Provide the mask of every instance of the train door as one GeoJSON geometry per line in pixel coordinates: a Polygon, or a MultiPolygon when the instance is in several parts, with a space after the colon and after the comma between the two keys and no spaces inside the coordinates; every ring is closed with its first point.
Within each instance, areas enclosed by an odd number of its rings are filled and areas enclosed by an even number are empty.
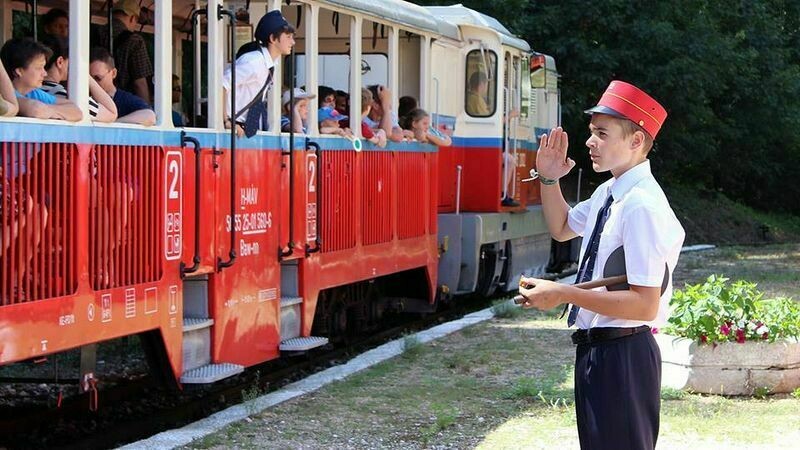
{"type": "Polygon", "coordinates": [[[519,147],[520,105],[519,99],[520,93],[520,71],[521,62],[519,56],[506,51],[504,55],[503,116],[503,166],[504,206],[518,207],[521,202],[521,196],[519,192],[519,183],[518,168],[524,164],[524,156],[520,162],[519,147]]]}

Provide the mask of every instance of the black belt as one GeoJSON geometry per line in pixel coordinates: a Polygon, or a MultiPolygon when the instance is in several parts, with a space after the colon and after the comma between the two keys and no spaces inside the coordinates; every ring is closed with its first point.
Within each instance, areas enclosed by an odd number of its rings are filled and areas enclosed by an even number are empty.
{"type": "Polygon", "coordinates": [[[571,336],[573,344],[578,345],[592,344],[616,339],[641,333],[646,331],[650,331],[650,327],[646,325],[641,326],[625,328],[614,327],[600,328],[580,329],[574,332],[571,336]]]}

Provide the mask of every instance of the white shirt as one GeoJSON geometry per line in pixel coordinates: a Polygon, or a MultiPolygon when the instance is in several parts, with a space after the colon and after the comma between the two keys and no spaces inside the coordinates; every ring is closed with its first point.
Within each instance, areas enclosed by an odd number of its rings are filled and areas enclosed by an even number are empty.
{"type": "MultiPolygon", "coordinates": [[[[275,63],[265,47],[261,47],[259,51],[248,52],[240,56],[235,62],[236,72],[236,112],[240,111],[252,101],[262,88],[267,80],[270,68],[274,67],[275,63]]],[[[226,117],[231,118],[230,102],[231,64],[223,72],[222,82],[225,92],[225,105],[226,117]]],[[[262,102],[266,99],[271,86],[267,86],[262,95],[262,102]]],[[[247,114],[247,110],[244,110],[237,120],[243,122],[247,114]]],[[[274,78],[270,85],[274,84],[274,78]]]]}
{"type": "MultiPolygon", "coordinates": [[[[662,287],[666,264],[669,270],[669,278],[667,288],[661,296],[657,316],[652,322],[622,319],[601,315],[585,308],[579,310],[576,322],[578,328],[585,329],[596,327],[634,327],[642,325],[661,327],[666,324],[669,313],[669,301],[672,295],[672,277],[685,236],[684,230],[673,212],[663,191],[651,173],[650,162],[646,161],[630,169],[618,178],[613,178],[600,185],[589,199],[580,203],[568,212],[568,226],[578,235],[591,237],[598,212],[603,206],[610,192],[614,199],[607,221],[600,236],[599,247],[592,279],[602,278],[604,265],[611,253],[623,245],[625,256],[625,265],[629,284],[650,287],[662,287]]],[[[589,239],[585,238],[582,243],[581,260],[588,247],[589,239]]],[[[595,289],[605,291],[605,287],[595,289]]]]}

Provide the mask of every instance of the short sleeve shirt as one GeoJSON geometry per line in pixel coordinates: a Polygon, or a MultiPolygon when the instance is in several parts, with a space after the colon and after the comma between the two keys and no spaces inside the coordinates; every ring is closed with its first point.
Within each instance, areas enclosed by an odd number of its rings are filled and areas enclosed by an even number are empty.
{"type": "Polygon", "coordinates": [[[148,53],[146,44],[141,34],[134,32],[129,32],[123,23],[115,18],[113,22],[113,31],[115,44],[114,49],[114,59],[118,70],[118,74],[115,81],[117,86],[129,91],[133,91],[133,81],[141,78],[148,79],[154,75],[152,63],[148,53]]]}
{"type": "Polygon", "coordinates": [[[144,109],[151,109],[148,103],[139,97],[122,89],[117,89],[113,97],[113,99],[118,111],[118,117],[123,117],[134,112],[144,109]]]}
{"type": "Polygon", "coordinates": [[[56,104],[57,100],[56,97],[48,93],[41,89],[36,88],[24,95],[20,94],[17,90],[16,93],[17,97],[30,99],[39,101],[48,105],[56,104]]]}
{"type": "MultiPolygon", "coordinates": [[[[242,109],[253,101],[267,81],[270,70],[275,64],[265,47],[260,47],[260,51],[251,51],[243,54],[237,58],[234,65],[236,72],[236,113],[242,112],[237,120],[241,122],[247,115],[247,111],[242,109]]],[[[231,118],[230,103],[231,75],[232,66],[228,65],[223,73],[222,82],[225,91],[225,105],[226,117],[231,118]]],[[[274,79],[263,92],[261,101],[265,101],[274,82],[274,79]]]]}
{"type": "MultiPolygon", "coordinates": [[[[648,287],[660,287],[667,271],[667,288],[661,296],[656,318],[651,322],[621,319],[598,314],[582,307],[576,321],[578,328],[585,329],[597,327],[634,327],[642,325],[661,327],[665,325],[669,314],[668,304],[672,294],[672,277],[685,236],[684,230],[671,208],[663,191],[651,173],[649,160],[626,171],[618,178],[613,178],[600,185],[589,199],[580,203],[568,212],[568,227],[577,234],[586,237],[592,234],[598,212],[603,206],[610,193],[614,199],[601,236],[592,280],[601,278],[606,261],[613,251],[622,246],[625,254],[625,266],[629,284],[648,287]]],[[[589,238],[584,238],[581,250],[581,261],[589,243],[589,238]]]]}
{"type": "MultiPolygon", "coordinates": [[[[59,83],[48,80],[43,81],[42,90],[58,98],[68,99],[68,95],[67,91],[64,86],[59,83]]],[[[94,118],[97,117],[99,109],[99,105],[95,99],[90,96],[88,101],[89,105],[89,110],[90,116],[94,118]]]]}

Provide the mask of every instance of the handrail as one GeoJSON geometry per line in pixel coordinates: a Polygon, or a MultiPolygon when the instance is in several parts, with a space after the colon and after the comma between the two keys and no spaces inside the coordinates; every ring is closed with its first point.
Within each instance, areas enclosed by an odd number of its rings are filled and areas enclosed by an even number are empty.
{"type": "MultiPolygon", "coordinates": [[[[511,146],[513,149],[513,154],[515,166],[518,161],[518,147],[517,130],[519,126],[519,116],[516,116],[511,120],[509,136],[514,136],[511,140],[511,146]]],[[[517,187],[517,171],[513,170],[511,173],[512,178],[511,185],[511,193],[510,198],[515,198],[517,193],[516,191],[517,187]]],[[[511,90],[512,100],[517,108],[512,109],[519,112],[518,105],[515,104],[518,96],[518,91],[516,88],[511,90]]]]}
{"type": "Polygon", "coordinates": [[[197,43],[200,39],[199,33],[197,31],[198,24],[197,19],[199,15],[203,14],[207,15],[207,8],[201,8],[193,11],[191,15],[191,25],[193,53],[193,67],[192,84],[193,102],[194,102],[191,120],[192,127],[197,127],[197,118],[200,114],[201,102],[201,87],[199,82],[201,67],[200,61],[202,57],[199,53],[197,43]]]}
{"type": "Polygon", "coordinates": [[[316,208],[316,230],[315,245],[312,249],[306,241],[305,246],[305,255],[308,256],[321,250],[321,241],[320,237],[321,233],[321,226],[322,222],[321,217],[322,185],[321,181],[321,153],[319,144],[306,138],[306,151],[310,148],[314,148],[314,153],[317,159],[316,163],[317,165],[315,173],[316,181],[316,191],[317,195],[316,208]]]}
{"type": "Polygon", "coordinates": [[[455,207],[456,207],[455,213],[460,214],[461,189],[462,179],[462,169],[463,169],[461,165],[457,165],[456,168],[457,174],[456,197],[456,203],[455,207]]]}
{"type": "Polygon", "coordinates": [[[290,125],[289,136],[289,148],[288,152],[282,152],[282,156],[288,154],[289,160],[288,168],[289,172],[289,199],[288,212],[289,216],[288,233],[288,242],[285,251],[283,247],[279,247],[279,260],[284,258],[293,254],[294,250],[293,232],[294,220],[294,188],[295,182],[293,149],[294,151],[294,91],[296,83],[294,68],[294,59],[295,55],[293,47],[290,57],[288,59],[288,71],[290,75],[289,92],[289,112],[290,125]]]}
{"type": "Polygon", "coordinates": [[[200,210],[201,202],[200,200],[201,186],[200,182],[201,178],[201,148],[198,139],[187,135],[182,129],[180,136],[181,136],[181,147],[185,148],[187,143],[192,143],[194,148],[195,160],[195,199],[194,218],[195,228],[193,265],[187,268],[183,261],[180,262],[180,273],[182,278],[187,274],[195,272],[199,269],[201,259],[199,255],[200,251],[200,234],[199,230],[200,218],[200,210]]]}
{"type": "MultiPolygon", "coordinates": [[[[236,133],[235,118],[231,117],[230,140],[230,177],[231,181],[230,192],[230,218],[231,222],[229,259],[225,261],[218,257],[217,260],[217,272],[233,265],[237,256],[236,251],[236,228],[235,224],[236,204],[236,146],[236,141],[237,137],[236,133]]],[[[236,21],[235,15],[230,11],[223,8],[221,4],[217,4],[217,20],[222,20],[223,16],[228,16],[231,23],[229,29],[230,53],[233,58],[236,53],[235,39],[236,21]]],[[[236,105],[236,72],[235,67],[232,67],[231,74],[231,115],[235,115],[236,105]]],[[[232,64],[236,64],[234,60],[232,64]]]]}
{"type": "Polygon", "coordinates": [[[506,167],[507,163],[505,153],[509,153],[510,131],[510,121],[509,117],[510,113],[510,95],[508,87],[503,86],[503,90],[505,99],[504,105],[503,126],[504,131],[503,136],[503,143],[502,168],[503,174],[502,178],[503,182],[502,187],[505,198],[512,198],[509,191],[508,184],[508,168],[506,167]]]}
{"type": "Polygon", "coordinates": [[[33,40],[38,42],[38,0],[32,0],[32,26],[33,40]]]}
{"type": "Polygon", "coordinates": [[[440,82],[437,77],[433,77],[432,80],[435,84],[436,88],[435,89],[435,107],[434,126],[437,130],[439,129],[440,111],[440,82]]]}

